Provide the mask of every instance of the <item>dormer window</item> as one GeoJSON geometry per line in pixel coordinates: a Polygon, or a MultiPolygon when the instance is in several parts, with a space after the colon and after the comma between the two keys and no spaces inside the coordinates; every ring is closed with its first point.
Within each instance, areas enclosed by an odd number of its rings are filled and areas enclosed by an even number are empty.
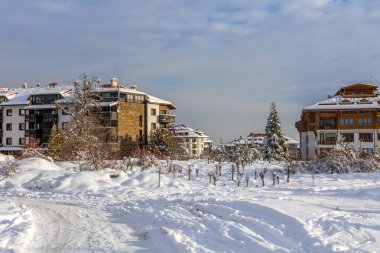
{"type": "Polygon", "coordinates": [[[357,103],[366,104],[370,103],[371,102],[367,99],[362,99],[357,103]]]}
{"type": "Polygon", "coordinates": [[[345,99],[341,101],[341,104],[353,104],[353,102],[347,99],[345,99]]]}

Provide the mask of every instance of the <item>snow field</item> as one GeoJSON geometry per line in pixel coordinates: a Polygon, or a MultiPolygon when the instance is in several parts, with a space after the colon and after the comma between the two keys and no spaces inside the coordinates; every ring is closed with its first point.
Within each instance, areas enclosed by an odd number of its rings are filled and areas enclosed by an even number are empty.
{"type": "MultiPolygon", "coordinates": [[[[182,174],[175,177],[171,174],[161,174],[161,187],[158,189],[158,176],[156,167],[141,172],[141,168],[135,167],[133,172],[114,171],[110,169],[94,172],[76,172],[73,163],[52,164],[46,161],[34,158],[22,161],[20,167],[23,172],[0,181],[0,201],[14,206],[26,223],[34,225],[16,231],[14,235],[0,232],[8,243],[0,246],[9,251],[14,249],[18,252],[110,252],[295,252],[376,252],[380,246],[380,195],[380,173],[366,174],[314,175],[314,186],[311,174],[292,175],[290,184],[285,183],[286,176],[280,173],[280,184],[273,186],[270,173],[266,173],[266,186],[262,188],[260,179],[254,180],[254,170],[266,168],[282,170],[282,164],[256,163],[245,168],[245,173],[250,176],[249,188],[242,179],[241,188],[232,180],[228,164],[223,164],[222,173],[215,185],[209,184],[208,172],[216,166],[201,160],[174,162],[182,167],[182,174]],[[190,182],[185,170],[189,164],[194,166],[190,182]],[[199,176],[195,176],[195,168],[199,168],[199,176]],[[17,234],[18,242],[10,240],[17,234]]],[[[0,214],[0,225],[4,223],[0,214]]]]}
{"type": "Polygon", "coordinates": [[[3,200],[2,198],[0,208],[0,252],[8,253],[19,252],[28,252],[23,250],[24,247],[27,243],[32,232],[32,219],[33,217],[31,211],[24,205],[13,202],[9,200],[3,200]]]}

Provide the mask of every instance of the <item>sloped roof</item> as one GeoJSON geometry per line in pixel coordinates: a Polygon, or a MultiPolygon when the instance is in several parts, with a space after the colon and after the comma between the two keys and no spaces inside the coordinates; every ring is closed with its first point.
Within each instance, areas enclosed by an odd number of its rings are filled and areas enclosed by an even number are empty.
{"type": "Polygon", "coordinates": [[[151,95],[147,94],[148,98],[148,101],[151,103],[158,104],[167,105],[171,107],[172,109],[176,109],[176,106],[172,103],[168,101],[155,97],[151,95]]]}
{"type": "Polygon", "coordinates": [[[380,97],[378,94],[376,97],[372,97],[350,98],[345,98],[339,95],[334,97],[333,97],[306,107],[303,109],[304,111],[315,110],[327,110],[350,109],[379,109],[380,107],[379,100],[380,102],[380,97]],[[367,100],[368,102],[363,103],[362,100],[367,100]]]}

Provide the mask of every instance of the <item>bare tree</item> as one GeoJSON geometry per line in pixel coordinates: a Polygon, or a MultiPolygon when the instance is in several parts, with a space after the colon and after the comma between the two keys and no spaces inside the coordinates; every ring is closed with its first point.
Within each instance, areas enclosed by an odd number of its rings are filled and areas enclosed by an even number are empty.
{"type": "Polygon", "coordinates": [[[267,172],[267,168],[264,169],[264,170],[259,173],[259,175],[262,181],[262,185],[264,188],[265,184],[265,180],[264,182],[265,174],[267,172]]]}
{"type": "Polygon", "coordinates": [[[249,181],[250,179],[248,175],[245,176],[246,185],[248,188],[249,184],[249,181]]]}
{"type": "Polygon", "coordinates": [[[188,177],[189,182],[191,180],[191,176],[192,170],[193,170],[192,165],[188,165],[187,171],[188,177]]]}
{"type": "Polygon", "coordinates": [[[19,162],[12,156],[6,156],[5,160],[1,163],[1,166],[0,171],[3,177],[8,177],[13,175],[17,173],[18,172],[19,162]]]}
{"type": "Polygon", "coordinates": [[[67,127],[59,131],[59,136],[62,142],[64,159],[77,161],[81,169],[92,170],[100,169],[105,158],[111,156],[105,149],[102,143],[102,138],[103,134],[101,122],[97,112],[98,111],[97,102],[99,99],[96,94],[96,79],[93,77],[91,78],[85,74],[80,76],[80,80],[73,82],[74,87],[72,95],[66,98],[64,102],[58,104],[58,106],[68,114],[72,116],[72,118],[67,127]],[[66,106],[63,104],[71,104],[74,108],[68,111],[66,106]]]}
{"type": "Polygon", "coordinates": [[[241,179],[243,174],[239,173],[237,173],[237,186],[240,187],[240,185],[241,179]]]}
{"type": "Polygon", "coordinates": [[[292,165],[292,161],[289,159],[291,158],[287,159],[286,158],[285,162],[287,177],[287,183],[291,182],[290,181],[290,175],[293,171],[292,165]]]}
{"type": "Polygon", "coordinates": [[[157,170],[158,174],[158,179],[159,183],[158,181],[158,187],[162,186],[161,185],[161,174],[162,174],[164,170],[163,171],[163,166],[161,165],[158,166],[158,172],[157,170]]]}
{"type": "Polygon", "coordinates": [[[236,169],[236,168],[235,164],[231,164],[231,180],[234,181],[234,176],[236,169]]]}
{"type": "Polygon", "coordinates": [[[276,173],[275,169],[272,169],[272,173],[273,185],[277,184],[276,183],[276,173]]]}

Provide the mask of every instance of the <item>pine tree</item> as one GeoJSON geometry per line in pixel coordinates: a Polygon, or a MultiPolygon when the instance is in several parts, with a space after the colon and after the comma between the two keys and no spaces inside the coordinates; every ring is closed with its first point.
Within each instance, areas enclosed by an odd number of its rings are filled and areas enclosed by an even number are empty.
{"type": "Polygon", "coordinates": [[[57,128],[56,124],[54,124],[51,130],[49,138],[48,149],[49,147],[48,155],[54,159],[54,160],[58,160],[62,159],[62,155],[64,150],[63,147],[63,142],[62,138],[59,133],[57,128]]]}
{"type": "Polygon", "coordinates": [[[271,106],[269,116],[267,120],[267,124],[265,130],[267,137],[265,143],[264,158],[269,161],[275,160],[279,160],[288,156],[288,152],[287,147],[285,142],[285,138],[282,132],[281,127],[280,121],[277,109],[275,103],[272,103],[271,106]]]}

